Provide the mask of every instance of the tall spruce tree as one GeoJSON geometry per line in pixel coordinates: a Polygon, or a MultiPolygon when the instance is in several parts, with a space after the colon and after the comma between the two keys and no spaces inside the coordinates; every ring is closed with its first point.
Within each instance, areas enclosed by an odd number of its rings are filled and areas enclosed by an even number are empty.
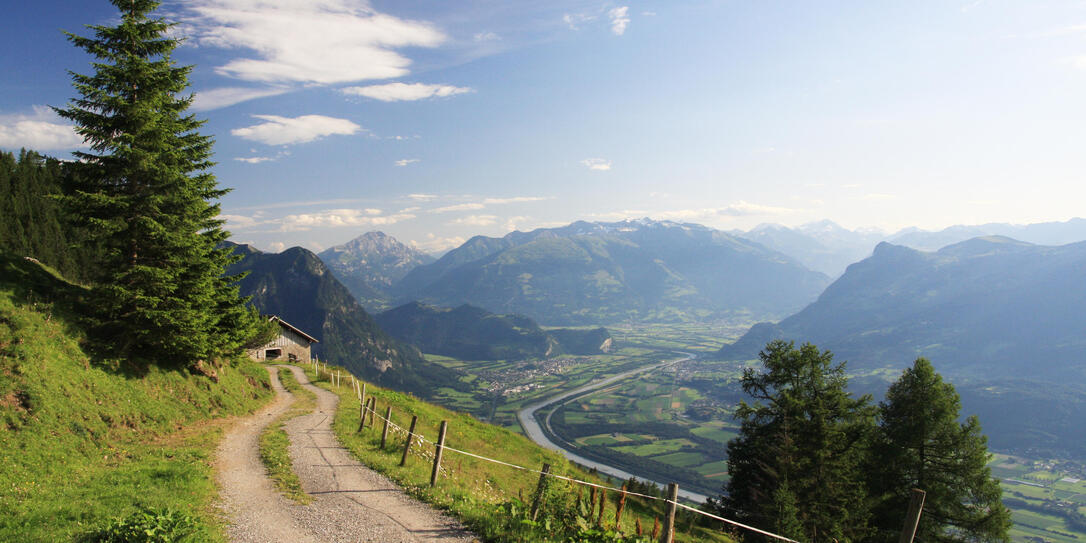
{"type": "MultiPolygon", "coordinates": [[[[741,381],[744,391],[753,397],[755,404],[740,403],[734,415],[741,423],[739,435],[728,443],[728,469],[730,477],[721,500],[722,512],[752,525],[801,541],[857,541],[866,536],[868,523],[867,495],[862,467],[867,442],[873,429],[874,412],[869,397],[854,398],[847,391],[844,364],[833,365],[830,351],[820,352],[814,345],[804,344],[797,350],[791,342],[773,341],[760,353],[763,371],[745,370],[741,381]]],[[[749,535],[750,540],[762,540],[761,536],[749,535]]]]}
{"type": "Polygon", "coordinates": [[[916,540],[930,542],[1007,541],[1011,523],[1009,510],[1002,504],[1000,487],[990,474],[985,436],[975,415],[959,423],[960,399],[953,386],[944,382],[928,360],[920,358],[887,390],[886,399],[879,406],[880,422],[872,450],[872,464],[867,471],[871,476],[875,534],[871,541],[890,541],[900,532],[911,489],[918,488],[927,492],[916,540]]]}
{"type": "Polygon", "coordinates": [[[150,0],[111,0],[121,13],[120,23],[114,26],[89,26],[93,38],[68,33],[69,40],[96,58],[93,75],[71,74],[78,97],[57,113],[73,121],[92,151],[75,153],[80,160],[69,204],[79,212],[103,251],[94,286],[98,311],[97,336],[117,354],[163,364],[191,363],[236,351],[254,328],[254,316],[238,297],[234,278],[223,278],[223,271],[232,258],[228,250],[216,248],[226,239],[216,200],[224,194],[209,171],[213,140],[197,131],[203,122],[186,112],[193,95],[184,95],[191,67],[175,65],[170,54],[180,43],[167,34],[172,24],[150,15],[160,3],[150,0]]]}

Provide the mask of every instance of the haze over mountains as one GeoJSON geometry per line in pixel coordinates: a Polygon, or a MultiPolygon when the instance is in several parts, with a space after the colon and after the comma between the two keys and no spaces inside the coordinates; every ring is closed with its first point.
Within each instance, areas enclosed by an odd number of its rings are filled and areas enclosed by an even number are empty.
{"type": "Polygon", "coordinates": [[[779,224],[762,224],[746,232],[736,230],[729,233],[755,241],[792,257],[811,269],[836,277],[843,273],[848,265],[870,256],[874,246],[883,241],[927,251],[933,251],[951,244],[982,236],[999,235],[1040,245],[1059,245],[1086,240],[1086,219],[1074,218],[1064,222],[1051,222],[1022,225],[1003,223],[991,223],[980,225],[956,225],[937,231],[927,231],[909,227],[892,234],[870,229],[848,230],[829,220],[825,220],[790,228],[779,224]]]}
{"type": "Polygon", "coordinates": [[[477,236],[433,263],[412,269],[391,291],[402,301],[417,300],[448,307],[468,303],[496,312],[524,314],[549,325],[608,323],[631,319],[666,321],[708,319],[739,315],[781,316],[807,304],[830,280],[824,274],[810,271],[791,258],[763,246],[704,226],[646,219],[613,223],[576,222],[564,227],[511,233],[501,238],[477,236]]]}
{"type": "Polygon", "coordinates": [[[1035,245],[1000,236],[987,236],[951,245],[932,253],[883,242],[877,246],[872,256],[853,265],[812,304],[776,324],[758,324],[734,344],[723,347],[721,355],[728,358],[754,358],[767,341],[780,338],[812,343],[834,352],[839,359],[848,360],[850,368],[903,367],[921,354],[938,362],[940,370],[960,375],[1028,375],[1056,378],[1086,378],[1086,341],[1082,320],[1086,306],[1086,241],[1056,247],[1035,245]]]}

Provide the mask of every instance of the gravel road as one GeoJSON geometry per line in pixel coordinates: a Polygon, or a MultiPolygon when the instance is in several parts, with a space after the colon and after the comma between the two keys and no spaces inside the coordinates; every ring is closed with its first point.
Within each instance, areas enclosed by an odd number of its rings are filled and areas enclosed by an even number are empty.
{"type": "Polygon", "coordinates": [[[334,394],[311,384],[300,367],[284,366],[290,368],[299,382],[317,395],[317,406],[312,413],[294,418],[284,426],[291,440],[290,455],[304,491],[315,498],[309,505],[299,505],[281,496],[266,475],[258,453],[258,439],[261,432],[276,416],[289,408],[292,398],[282,387],[273,368],[269,368],[277,396],[272,404],[235,425],[224,438],[218,452],[218,468],[223,510],[228,520],[228,534],[231,541],[241,543],[287,542],[292,543],[321,542],[428,542],[467,543],[479,540],[455,520],[408,496],[391,481],[362,465],[340,446],[330,427],[339,398],[334,394]]]}

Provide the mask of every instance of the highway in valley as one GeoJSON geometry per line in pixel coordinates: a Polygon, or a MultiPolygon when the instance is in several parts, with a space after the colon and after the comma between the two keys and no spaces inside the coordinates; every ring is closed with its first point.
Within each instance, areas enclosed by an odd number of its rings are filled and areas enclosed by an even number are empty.
{"type": "MultiPolygon", "coordinates": [[[[610,465],[588,459],[578,454],[575,447],[567,447],[565,443],[559,444],[550,439],[537,420],[536,413],[545,408],[558,406],[585,394],[639,374],[655,370],[693,359],[695,355],[687,353],[680,353],[682,357],[628,371],[603,379],[589,383],[576,389],[554,396],[526,406],[517,413],[518,420],[528,437],[541,446],[563,453],[569,460],[611,476],[624,480],[634,477],[640,480],[648,480],[666,489],[666,482],[655,481],[610,465]]],[[[708,497],[705,495],[684,490],[680,486],[679,493],[681,497],[699,504],[704,503],[708,497]]],[[[542,421],[551,435],[550,420],[553,408],[542,421]]]]}

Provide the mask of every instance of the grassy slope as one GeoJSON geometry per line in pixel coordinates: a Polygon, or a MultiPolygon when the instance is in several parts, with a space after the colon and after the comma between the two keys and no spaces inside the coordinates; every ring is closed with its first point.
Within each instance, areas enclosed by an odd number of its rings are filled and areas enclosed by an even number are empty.
{"type": "MultiPolygon", "coordinates": [[[[395,480],[411,493],[450,512],[488,541],[551,541],[540,538],[546,530],[533,532],[508,511],[508,503],[519,501],[529,504],[538,480],[537,474],[482,461],[450,451],[443,458],[443,474],[436,488],[429,488],[433,449],[431,444],[413,448],[405,467],[399,466],[405,439],[390,431],[386,449],[380,451],[381,420],[375,417],[376,425],[357,434],[359,401],[348,385],[334,390],[342,398],[333,426],[338,438],[362,462],[395,480]]],[[[526,467],[538,469],[546,462],[554,466],[553,472],[583,480],[599,480],[571,464],[557,453],[541,448],[526,438],[506,429],[481,422],[468,415],[456,413],[403,394],[369,385],[367,395],[377,398],[378,413],[383,414],[390,404],[393,408],[392,421],[405,428],[410,425],[411,413],[420,417],[416,431],[431,441],[436,441],[441,420],[449,421],[447,446],[526,467]]],[[[581,490],[563,481],[552,480],[548,508],[553,523],[575,522],[576,496],[580,490],[586,504],[589,499],[588,488],[581,490]]],[[[661,502],[646,502],[639,498],[629,498],[622,521],[624,534],[633,534],[635,519],[639,517],[646,532],[651,531],[654,517],[664,518],[661,502]]],[[[677,541],[732,541],[715,530],[692,525],[688,518],[679,521],[677,541]]],[[[603,525],[613,526],[616,496],[611,492],[603,525]]],[[[311,380],[329,388],[327,380],[319,381],[307,366],[311,380]]]]}
{"type": "Polygon", "coordinates": [[[78,539],[101,528],[108,520],[129,515],[140,507],[173,508],[195,516],[200,526],[199,540],[215,541],[224,538],[211,506],[216,494],[212,466],[215,448],[222,433],[221,417],[249,412],[266,401],[271,393],[265,369],[242,359],[220,371],[219,383],[181,371],[152,368],[135,376],[117,369],[124,364],[95,360],[83,351],[78,330],[63,303],[46,303],[40,300],[70,300],[81,292],[26,261],[0,258],[0,541],[57,541],[78,539]]]}

